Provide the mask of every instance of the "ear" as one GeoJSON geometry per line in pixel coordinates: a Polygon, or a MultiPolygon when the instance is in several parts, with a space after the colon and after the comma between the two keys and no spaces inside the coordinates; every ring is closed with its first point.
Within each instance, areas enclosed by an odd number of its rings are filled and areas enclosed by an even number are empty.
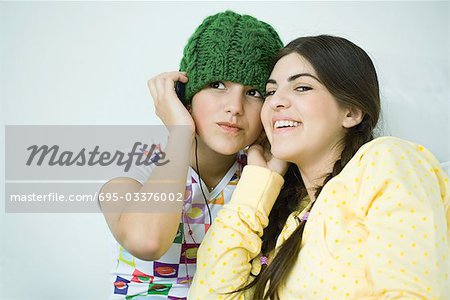
{"type": "Polygon", "coordinates": [[[357,108],[349,108],[345,110],[345,115],[343,120],[342,125],[345,128],[350,128],[355,126],[361,123],[362,119],[363,121],[364,114],[361,109],[357,108]]]}

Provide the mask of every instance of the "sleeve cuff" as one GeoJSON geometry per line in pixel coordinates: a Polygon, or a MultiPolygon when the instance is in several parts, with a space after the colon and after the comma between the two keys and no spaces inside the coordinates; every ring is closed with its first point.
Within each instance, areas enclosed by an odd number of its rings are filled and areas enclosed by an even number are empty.
{"type": "Polygon", "coordinates": [[[268,216],[278,195],[284,183],[284,178],[279,174],[267,168],[253,165],[246,165],[244,169],[238,184],[234,192],[230,201],[230,204],[239,205],[244,205],[253,209],[262,211],[268,216]]]}

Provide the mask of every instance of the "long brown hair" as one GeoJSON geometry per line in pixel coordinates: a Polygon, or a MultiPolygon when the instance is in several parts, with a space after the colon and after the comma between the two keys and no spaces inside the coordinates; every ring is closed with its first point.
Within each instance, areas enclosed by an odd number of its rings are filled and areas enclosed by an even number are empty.
{"type": "MultiPolygon", "coordinates": [[[[377,75],[373,64],[366,52],[356,45],[344,38],[324,35],[309,37],[302,37],[293,41],[280,51],[275,59],[274,64],[280,59],[288,54],[295,53],[299,54],[312,65],[321,81],[335,99],[340,106],[360,109],[364,115],[361,123],[347,130],[342,142],[343,148],[340,158],[335,162],[332,172],[325,175],[324,184],[316,189],[315,196],[318,197],[323,187],[330,179],[339,174],[362,145],[373,139],[373,131],[378,121],[380,113],[380,101],[377,75]]],[[[302,220],[297,228],[279,248],[269,266],[263,265],[261,271],[252,283],[244,288],[245,289],[255,286],[254,300],[279,299],[278,291],[289,275],[294,265],[301,247],[302,236],[306,221],[302,220]]],[[[275,249],[276,240],[286,222],[288,216],[294,211],[298,210],[300,200],[307,195],[306,189],[298,169],[295,165],[291,164],[285,176],[285,183],[269,216],[269,225],[264,231],[263,237],[262,254],[267,255],[275,249]]]]}

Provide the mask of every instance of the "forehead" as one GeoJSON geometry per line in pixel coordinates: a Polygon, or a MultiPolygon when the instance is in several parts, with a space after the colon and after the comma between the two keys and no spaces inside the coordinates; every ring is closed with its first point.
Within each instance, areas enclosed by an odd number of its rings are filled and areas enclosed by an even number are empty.
{"type": "Polygon", "coordinates": [[[281,80],[285,80],[289,77],[298,74],[304,73],[308,73],[312,75],[317,76],[317,75],[313,67],[305,58],[300,55],[296,53],[292,53],[283,57],[277,61],[269,78],[277,81],[281,80]]]}

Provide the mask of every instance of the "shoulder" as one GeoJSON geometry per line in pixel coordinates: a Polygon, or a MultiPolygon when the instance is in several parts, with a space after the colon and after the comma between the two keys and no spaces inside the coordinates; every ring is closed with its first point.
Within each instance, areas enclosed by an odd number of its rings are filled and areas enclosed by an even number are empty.
{"type": "Polygon", "coordinates": [[[344,174],[349,174],[354,177],[358,176],[362,181],[372,183],[376,182],[380,184],[389,181],[397,181],[408,182],[412,185],[423,186],[428,186],[429,189],[437,183],[442,194],[450,195],[450,191],[449,180],[436,157],[426,148],[422,145],[416,143],[393,137],[382,137],[374,140],[362,146],[348,165],[348,170],[345,170],[344,174]]]}
{"type": "Polygon", "coordinates": [[[369,155],[375,155],[401,152],[406,151],[419,150],[424,147],[414,143],[396,137],[388,136],[380,137],[373,140],[363,145],[357,153],[362,157],[369,155]]]}
{"type": "Polygon", "coordinates": [[[395,137],[387,136],[383,137],[377,138],[363,145],[355,155],[355,159],[360,163],[373,163],[387,161],[391,162],[416,163],[427,162],[432,165],[438,165],[439,163],[432,153],[422,145],[395,137]]]}
{"type": "Polygon", "coordinates": [[[339,175],[344,176],[359,177],[358,181],[362,180],[367,181],[368,177],[372,180],[380,180],[384,177],[389,178],[411,178],[412,174],[428,177],[444,178],[445,174],[441,167],[439,162],[433,154],[422,145],[395,137],[382,137],[373,140],[362,146],[339,175]]]}

